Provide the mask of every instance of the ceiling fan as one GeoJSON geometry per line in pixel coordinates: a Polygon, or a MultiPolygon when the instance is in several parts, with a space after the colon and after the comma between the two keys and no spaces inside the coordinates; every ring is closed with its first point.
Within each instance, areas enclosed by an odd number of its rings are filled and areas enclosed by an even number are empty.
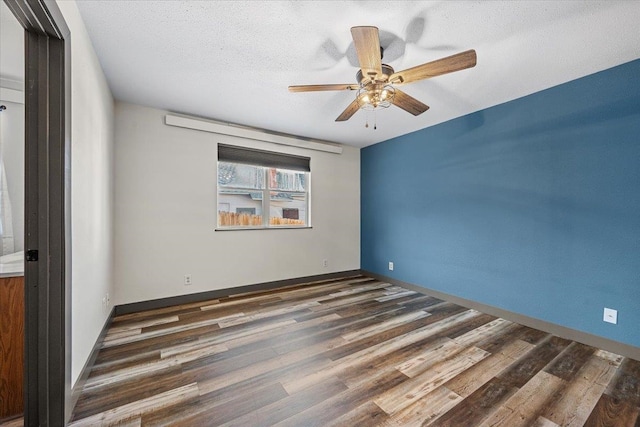
{"type": "Polygon", "coordinates": [[[383,49],[380,45],[378,28],[371,26],[357,26],[351,28],[351,32],[360,67],[356,75],[357,84],[341,84],[297,85],[289,86],[289,92],[300,92],[352,90],[358,91],[356,97],[338,117],[335,121],[345,121],[352,117],[358,109],[374,110],[378,108],[387,108],[392,104],[416,116],[426,111],[430,107],[395,87],[405,84],[473,67],[476,65],[476,50],[470,50],[401,71],[395,72],[391,66],[381,63],[383,53],[383,49]]]}

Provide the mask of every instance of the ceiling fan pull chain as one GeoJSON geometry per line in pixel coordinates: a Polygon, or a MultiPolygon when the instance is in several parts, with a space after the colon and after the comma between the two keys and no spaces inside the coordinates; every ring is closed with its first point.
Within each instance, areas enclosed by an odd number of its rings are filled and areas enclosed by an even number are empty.
{"type": "Polygon", "coordinates": [[[377,130],[377,114],[375,108],[374,111],[374,130],[377,130]]]}
{"type": "Polygon", "coordinates": [[[368,128],[369,127],[368,120],[368,112],[365,112],[366,121],[365,126],[365,128],[368,128]]]}

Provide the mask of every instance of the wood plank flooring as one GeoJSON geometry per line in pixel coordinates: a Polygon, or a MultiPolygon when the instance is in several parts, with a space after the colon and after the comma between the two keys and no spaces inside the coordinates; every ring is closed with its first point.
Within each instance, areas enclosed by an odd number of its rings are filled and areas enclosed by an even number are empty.
{"type": "Polygon", "coordinates": [[[639,362],[366,277],[358,276],[283,288],[115,317],[73,414],[72,426],[120,425],[231,426],[554,426],[640,426],[640,366],[639,362]]]}

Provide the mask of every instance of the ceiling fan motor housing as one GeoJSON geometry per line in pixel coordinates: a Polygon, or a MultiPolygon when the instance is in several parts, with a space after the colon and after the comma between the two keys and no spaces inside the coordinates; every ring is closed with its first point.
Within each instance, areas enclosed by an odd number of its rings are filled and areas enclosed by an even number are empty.
{"type": "MultiPolygon", "coordinates": [[[[375,82],[387,82],[390,76],[394,73],[394,69],[390,66],[386,64],[381,64],[382,75],[378,75],[375,82]]],[[[362,87],[372,82],[370,78],[364,75],[361,69],[359,69],[356,74],[356,79],[359,85],[362,87]]]]}

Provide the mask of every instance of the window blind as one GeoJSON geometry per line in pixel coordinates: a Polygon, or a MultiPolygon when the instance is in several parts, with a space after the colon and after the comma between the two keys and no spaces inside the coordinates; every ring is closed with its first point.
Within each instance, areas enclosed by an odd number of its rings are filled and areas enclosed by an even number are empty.
{"type": "Polygon", "coordinates": [[[292,170],[310,172],[310,158],[306,157],[260,150],[249,148],[222,144],[218,144],[218,161],[234,163],[248,164],[252,165],[292,170]]]}

